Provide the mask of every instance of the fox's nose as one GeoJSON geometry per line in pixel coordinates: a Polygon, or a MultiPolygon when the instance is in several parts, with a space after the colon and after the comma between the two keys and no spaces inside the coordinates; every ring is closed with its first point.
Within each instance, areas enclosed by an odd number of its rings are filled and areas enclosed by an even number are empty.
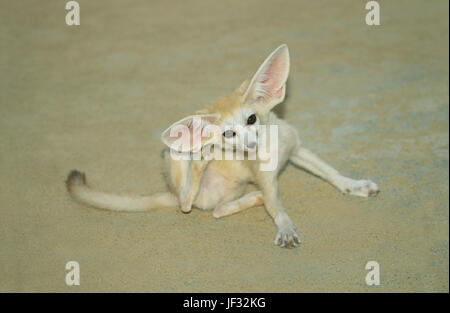
{"type": "Polygon", "coordinates": [[[253,149],[256,147],[257,143],[255,142],[250,142],[247,146],[248,148],[253,149]]]}

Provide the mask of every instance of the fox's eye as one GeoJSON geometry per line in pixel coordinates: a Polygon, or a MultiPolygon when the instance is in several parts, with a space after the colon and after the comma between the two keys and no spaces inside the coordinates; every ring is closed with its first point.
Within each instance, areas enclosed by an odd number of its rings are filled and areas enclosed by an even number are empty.
{"type": "Polygon", "coordinates": [[[257,115],[253,114],[249,116],[247,122],[248,125],[251,125],[255,123],[256,121],[256,116],[257,115]]]}
{"type": "Polygon", "coordinates": [[[224,137],[229,138],[236,136],[236,133],[232,130],[228,130],[224,132],[223,135],[224,137]]]}

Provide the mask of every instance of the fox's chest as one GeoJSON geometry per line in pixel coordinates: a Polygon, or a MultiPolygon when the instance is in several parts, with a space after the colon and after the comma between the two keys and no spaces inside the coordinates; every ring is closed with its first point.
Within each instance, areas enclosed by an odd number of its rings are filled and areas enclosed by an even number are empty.
{"type": "Polygon", "coordinates": [[[204,173],[201,182],[199,192],[194,203],[195,206],[201,209],[209,210],[214,208],[220,203],[233,200],[242,195],[245,190],[246,183],[248,180],[248,175],[247,170],[240,164],[232,164],[234,161],[211,161],[204,173]]]}

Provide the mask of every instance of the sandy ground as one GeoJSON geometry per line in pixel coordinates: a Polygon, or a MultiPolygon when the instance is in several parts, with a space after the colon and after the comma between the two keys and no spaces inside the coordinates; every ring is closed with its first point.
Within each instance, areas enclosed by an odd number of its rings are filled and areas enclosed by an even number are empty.
{"type": "Polygon", "coordinates": [[[251,292],[357,291],[362,292],[449,292],[448,251],[449,151],[448,1],[381,1],[381,27],[366,26],[364,1],[226,1],[93,1],[81,0],[81,27],[66,26],[64,1],[0,1],[0,192],[1,198],[0,291],[44,291],[251,292]],[[85,171],[91,184],[105,190],[146,194],[165,190],[161,169],[159,133],[173,122],[234,89],[281,43],[288,43],[292,58],[287,100],[280,109],[286,120],[298,127],[304,144],[345,174],[357,178],[369,178],[378,183],[383,192],[376,198],[366,199],[340,195],[332,186],[290,165],[280,178],[280,197],[304,241],[298,249],[285,250],[272,245],[276,229],[262,206],[217,221],[208,212],[196,210],[186,216],[175,208],[136,214],[109,213],[81,206],[69,198],[63,183],[69,170],[76,168],[85,171]],[[72,259],[81,264],[81,286],[65,286],[65,264],[72,259]],[[365,264],[374,259],[381,267],[381,286],[370,287],[365,284],[365,264]]]}

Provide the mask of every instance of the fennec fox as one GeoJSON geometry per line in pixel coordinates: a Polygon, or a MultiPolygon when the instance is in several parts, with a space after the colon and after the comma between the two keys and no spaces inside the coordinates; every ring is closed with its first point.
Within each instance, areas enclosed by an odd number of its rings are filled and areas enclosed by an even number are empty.
{"type": "MultiPolygon", "coordinates": [[[[277,176],[288,160],[327,181],[343,193],[365,197],[375,195],[379,192],[378,185],[368,180],[356,180],[343,176],[336,170],[322,161],[315,155],[300,144],[296,130],[278,117],[271,111],[275,106],[284,100],[290,64],[289,53],[286,45],[281,45],[264,61],[255,74],[241,84],[233,93],[218,100],[210,106],[194,115],[183,119],[169,127],[162,135],[163,142],[170,146],[181,137],[171,136],[175,127],[184,126],[188,129],[188,135],[193,135],[194,129],[192,119],[196,117],[201,118],[201,129],[206,125],[213,125],[220,129],[220,136],[201,137],[200,150],[213,145],[215,150],[225,151],[244,152],[244,159],[225,160],[220,158],[181,159],[172,157],[174,149],[166,149],[164,153],[165,171],[170,191],[149,196],[134,196],[116,195],[92,189],[86,184],[85,174],[74,170],[70,173],[66,182],[68,191],[76,200],[94,207],[118,211],[145,211],[155,208],[179,206],[184,213],[190,212],[193,206],[200,209],[213,210],[213,217],[218,218],[239,212],[252,207],[264,205],[278,229],[275,239],[275,244],[284,247],[294,247],[300,243],[295,227],[278,198],[277,176]],[[261,170],[261,165],[268,161],[261,159],[259,153],[253,161],[248,157],[249,151],[258,149],[262,141],[261,128],[267,125],[275,126],[277,131],[275,153],[276,165],[270,170],[261,170]],[[245,194],[246,186],[251,183],[256,184],[258,191],[245,194]]],[[[192,156],[194,149],[187,149],[186,153],[192,156]]],[[[191,143],[199,138],[195,137],[186,139],[191,143]]]]}

